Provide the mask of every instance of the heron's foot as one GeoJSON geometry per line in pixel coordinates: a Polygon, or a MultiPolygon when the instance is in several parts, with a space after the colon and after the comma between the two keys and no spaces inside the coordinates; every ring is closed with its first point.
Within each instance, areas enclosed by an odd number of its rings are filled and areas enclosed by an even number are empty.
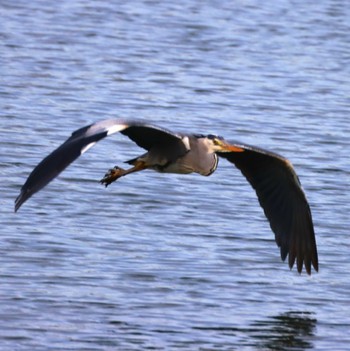
{"type": "Polygon", "coordinates": [[[113,167],[115,168],[110,169],[100,181],[101,184],[105,185],[106,188],[109,184],[110,184],[118,179],[125,174],[125,170],[117,166],[113,167]]]}

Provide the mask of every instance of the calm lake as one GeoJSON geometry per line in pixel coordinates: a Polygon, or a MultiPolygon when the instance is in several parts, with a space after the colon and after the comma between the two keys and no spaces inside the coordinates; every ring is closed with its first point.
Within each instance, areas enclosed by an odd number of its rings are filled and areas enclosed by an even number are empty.
{"type": "Polygon", "coordinates": [[[177,1],[47,0],[19,1],[1,0],[0,50],[0,192],[0,347],[2,351],[121,350],[350,350],[350,241],[349,230],[350,194],[350,7],[348,1],[328,0],[320,2],[302,0],[261,2],[257,0],[217,1],[181,0],[177,1]],[[125,136],[118,134],[100,142],[39,193],[35,195],[15,214],[14,201],[27,177],[37,163],[59,145],[76,129],[105,118],[137,118],[178,132],[218,134],[229,140],[260,146],[288,157],[296,168],[312,209],[321,270],[309,276],[304,272],[300,275],[281,260],[273,235],[251,187],[236,168],[223,159],[216,173],[209,177],[168,175],[147,171],[124,178],[105,189],[98,182],[108,169],[144,152],[125,136]]]}

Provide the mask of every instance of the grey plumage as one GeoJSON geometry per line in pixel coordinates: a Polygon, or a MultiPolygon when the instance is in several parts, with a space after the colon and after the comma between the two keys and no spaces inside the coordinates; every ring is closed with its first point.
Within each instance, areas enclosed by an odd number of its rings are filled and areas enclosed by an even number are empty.
{"type": "Polygon", "coordinates": [[[317,250],[310,208],[292,164],[282,156],[259,148],[238,143],[228,143],[223,138],[211,134],[206,136],[199,134],[189,135],[173,133],[165,129],[137,121],[109,120],[104,120],[77,130],[60,146],[38,164],[34,169],[22,187],[20,193],[15,202],[15,212],[19,209],[30,197],[44,187],[77,158],[86,151],[98,141],[111,134],[119,132],[127,136],[139,146],[143,148],[148,152],[126,162],[134,166],[126,170],[116,167],[108,171],[100,182],[106,186],[125,175],[145,169],[152,169],[159,172],[185,174],[194,172],[207,176],[215,172],[218,162],[218,156],[226,159],[238,168],[256,191],[260,203],[275,235],[276,242],[281,251],[281,257],[284,261],[287,256],[290,269],[297,261],[297,269],[300,273],[304,265],[307,273],[311,274],[311,266],[318,271],[318,261],[317,250]]]}

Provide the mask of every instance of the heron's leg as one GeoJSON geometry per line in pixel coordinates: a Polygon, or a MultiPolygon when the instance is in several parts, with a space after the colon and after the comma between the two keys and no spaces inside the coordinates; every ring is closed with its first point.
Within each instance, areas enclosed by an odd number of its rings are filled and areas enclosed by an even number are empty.
{"type": "Polygon", "coordinates": [[[100,183],[105,185],[107,188],[107,186],[121,177],[131,173],[141,171],[147,168],[147,167],[144,161],[137,161],[134,163],[134,167],[130,168],[126,170],[116,166],[108,171],[105,175],[100,181],[100,183]]]}

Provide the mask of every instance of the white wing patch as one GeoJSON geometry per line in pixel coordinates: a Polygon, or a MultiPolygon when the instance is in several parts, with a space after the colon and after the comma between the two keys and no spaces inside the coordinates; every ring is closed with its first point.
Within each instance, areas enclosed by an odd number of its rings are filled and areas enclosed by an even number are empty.
{"type": "MultiPolygon", "coordinates": [[[[94,124],[86,131],[85,136],[86,137],[96,135],[102,132],[107,132],[107,136],[121,131],[129,127],[128,125],[123,123],[119,123],[118,120],[112,119],[108,120],[105,120],[98,122],[94,124]]],[[[81,150],[81,154],[85,153],[87,151],[96,144],[96,142],[92,142],[84,146],[81,150]]]]}
{"type": "Polygon", "coordinates": [[[107,132],[107,135],[110,135],[121,131],[129,127],[127,126],[129,125],[123,124],[118,124],[114,125],[110,125],[112,126],[106,128],[107,132]]]}
{"type": "Polygon", "coordinates": [[[81,155],[87,151],[97,143],[95,142],[93,142],[88,144],[82,148],[80,153],[81,155]]]}
{"type": "Polygon", "coordinates": [[[106,119],[108,120],[103,120],[94,124],[91,125],[89,129],[85,132],[85,136],[90,136],[98,134],[102,132],[107,132],[107,136],[121,131],[129,127],[129,125],[125,123],[124,122],[123,124],[121,120],[111,119],[106,119]]]}
{"type": "Polygon", "coordinates": [[[186,136],[182,138],[182,142],[183,142],[187,150],[190,150],[191,149],[190,144],[189,138],[186,136]]]}

